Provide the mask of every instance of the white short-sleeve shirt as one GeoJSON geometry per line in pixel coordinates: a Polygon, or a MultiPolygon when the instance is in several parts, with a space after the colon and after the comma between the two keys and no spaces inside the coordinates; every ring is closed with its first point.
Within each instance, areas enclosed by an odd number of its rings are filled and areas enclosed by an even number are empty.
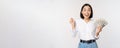
{"type": "MultiPolygon", "coordinates": [[[[85,40],[87,40],[96,39],[95,35],[96,29],[95,21],[92,19],[88,22],[87,23],[82,19],[77,19],[75,20],[76,24],[76,28],[74,33],[77,33],[80,39],[85,40]]],[[[76,36],[76,35],[75,34],[75,36],[76,36]]]]}

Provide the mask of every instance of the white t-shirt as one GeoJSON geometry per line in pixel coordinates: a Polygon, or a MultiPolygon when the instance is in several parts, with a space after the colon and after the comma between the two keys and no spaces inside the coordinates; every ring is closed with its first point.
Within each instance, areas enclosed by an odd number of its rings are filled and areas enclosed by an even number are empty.
{"type": "Polygon", "coordinates": [[[95,22],[92,18],[89,22],[86,23],[83,19],[77,19],[76,21],[75,19],[76,25],[75,31],[74,29],[73,32],[75,37],[78,33],[79,38],[83,40],[89,40],[96,39],[95,33],[96,31],[96,27],[95,22]]]}

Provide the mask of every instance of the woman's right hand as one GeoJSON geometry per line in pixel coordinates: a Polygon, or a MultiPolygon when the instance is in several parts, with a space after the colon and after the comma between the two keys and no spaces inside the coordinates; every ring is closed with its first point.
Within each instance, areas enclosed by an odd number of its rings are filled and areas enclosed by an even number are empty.
{"type": "Polygon", "coordinates": [[[72,27],[72,29],[75,29],[75,20],[72,18],[70,18],[70,21],[69,21],[72,27]]]}

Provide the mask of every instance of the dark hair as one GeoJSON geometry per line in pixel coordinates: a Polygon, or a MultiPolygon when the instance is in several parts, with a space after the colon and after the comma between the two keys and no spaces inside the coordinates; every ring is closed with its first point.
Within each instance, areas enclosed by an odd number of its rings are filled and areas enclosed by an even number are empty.
{"type": "Polygon", "coordinates": [[[86,3],[86,4],[83,5],[80,12],[80,16],[83,20],[84,18],[84,17],[82,13],[82,11],[85,6],[89,6],[91,10],[91,13],[89,18],[92,18],[93,16],[93,11],[91,5],[86,3]]]}

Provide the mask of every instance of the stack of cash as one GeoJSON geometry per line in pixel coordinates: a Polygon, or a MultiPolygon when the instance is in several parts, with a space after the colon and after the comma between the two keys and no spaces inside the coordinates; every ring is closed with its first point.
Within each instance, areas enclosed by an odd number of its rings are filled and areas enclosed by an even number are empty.
{"type": "Polygon", "coordinates": [[[101,18],[95,20],[95,24],[98,26],[99,25],[103,27],[105,27],[108,23],[105,19],[101,18]]]}

